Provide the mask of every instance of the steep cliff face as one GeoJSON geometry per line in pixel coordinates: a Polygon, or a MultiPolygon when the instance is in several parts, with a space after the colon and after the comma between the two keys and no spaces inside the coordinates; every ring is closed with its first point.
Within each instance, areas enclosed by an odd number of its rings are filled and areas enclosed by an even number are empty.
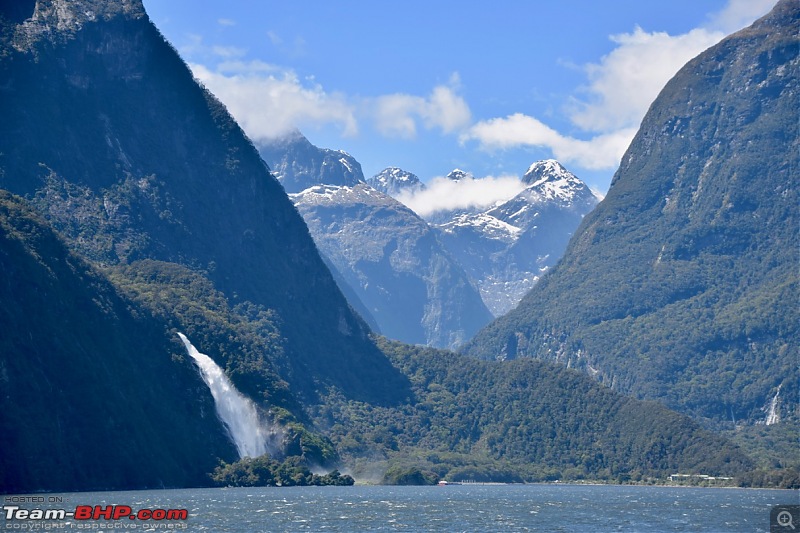
{"type": "MultiPolygon", "coordinates": [[[[800,3],[782,0],[769,15],[719,43],[687,64],[667,85],[651,107],[624,158],[604,201],[583,221],[560,264],[513,311],[481,331],[467,351],[485,357],[542,357],[578,366],[617,389],[665,401],[669,405],[700,416],[724,420],[765,420],[764,410],[778,389],[797,391],[795,351],[798,340],[796,305],[798,294],[798,122],[800,88],[797,79],[800,3]]],[[[787,416],[794,411],[785,404],[782,412],[787,416]]]]}
{"type": "Polygon", "coordinates": [[[378,324],[382,333],[388,337],[410,343],[452,348],[462,344],[491,319],[491,315],[461,267],[446,251],[426,222],[399,202],[361,182],[354,187],[328,185],[312,187],[291,196],[321,250],[333,262],[378,324]]]}
{"type": "Polygon", "coordinates": [[[247,138],[223,107],[211,94],[196,84],[185,64],[149,21],[138,0],[120,3],[107,1],[66,2],[38,1],[30,19],[14,26],[11,21],[20,14],[5,11],[0,82],[3,96],[0,100],[0,186],[28,198],[80,253],[99,264],[112,265],[146,259],[180,263],[202,272],[233,302],[248,301],[272,310],[276,314],[291,362],[290,380],[300,393],[312,398],[319,386],[334,385],[357,397],[390,401],[403,381],[368,338],[368,329],[346,302],[318,254],[302,220],[247,138]],[[399,387],[373,387],[372,382],[385,380],[399,387]]]}
{"type": "Polygon", "coordinates": [[[215,413],[213,399],[179,344],[150,313],[119,296],[113,285],[67,249],[61,239],[20,199],[0,190],[0,264],[5,282],[0,284],[0,434],[0,491],[8,492],[177,487],[209,484],[205,474],[216,467],[219,458],[234,460],[237,455],[215,413]]]}

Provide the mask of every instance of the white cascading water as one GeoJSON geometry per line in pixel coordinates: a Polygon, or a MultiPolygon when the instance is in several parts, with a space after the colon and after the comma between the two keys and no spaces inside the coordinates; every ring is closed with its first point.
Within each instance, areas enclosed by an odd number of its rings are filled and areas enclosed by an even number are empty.
{"type": "Polygon", "coordinates": [[[270,442],[273,435],[261,423],[254,403],[239,392],[234,386],[219,366],[207,355],[199,352],[180,331],[178,335],[184,344],[189,355],[196,361],[203,379],[208,386],[214,399],[217,413],[227,429],[232,440],[237,448],[240,458],[247,457],[257,457],[270,452],[270,442]]]}
{"type": "Polygon", "coordinates": [[[778,406],[779,396],[781,389],[782,385],[783,384],[779,385],[775,395],[771,401],[767,412],[767,416],[765,420],[765,425],[772,425],[780,422],[780,414],[778,410],[778,406]]]}

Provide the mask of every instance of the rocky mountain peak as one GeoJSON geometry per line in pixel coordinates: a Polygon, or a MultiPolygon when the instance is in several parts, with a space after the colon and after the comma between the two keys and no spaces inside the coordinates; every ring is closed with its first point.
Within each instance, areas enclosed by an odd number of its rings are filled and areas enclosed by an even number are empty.
{"type": "Polygon", "coordinates": [[[299,132],[295,131],[285,136],[266,143],[262,143],[258,148],[261,156],[288,193],[297,193],[307,188],[318,185],[354,186],[365,181],[360,163],[348,153],[340,150],[325,149],[315,146],[299,132]]]}
{"type": "Polygon", "coordinates": [[[553,159],[548,159],[535,162],[528,169],[522,178],[523,182],[529,185],[534,185],[542,181],[559,179],[563,177],[574,177],[574,175],[570,172],[559,162],[553,159]]]}
{"type": "Polygon", "coordinates": [[[403,191],[407,191],[414,192],[425,189],[425,185],[421,181],[418,176],[410,172],[404,170],[398,167],[388,167],[367,180],[367,183],[374,188],[388,195],[393,196],[403,191]]]}
{"type": "Polygon", "coordinates": [[[24,0],[0,6],[0,15],[11,23],[17,25],[13,32],[12,44],[19,51],[29,50],[36,43],[43,39],[56,40],[75,33],[81,29],[85,24],[101,20],[109,20],[120,15],[131,18],[140,18],[146,16],[142,0],[24,0]]]}
{"type": "MultiPolygon", "coordinates": [[[[521,180],[528,185],[525,190],[520,193],[519,198],[523,198],[526,203],[538,204],[545,203],[555,203],[567,207],[579,204],[586,212],[597,203],[598,199],[586,184],[556,160],[550,159],[536,162],[531,165],[521,180]]],[[[513,200],[508,204],[514,204],[513,200]]]]}
{"type": "Polygon", "coordinates": [[[474,179],[474,176],[470,173],[457,168],[456,168],[445,176],[447,179],[458,182],[459,181],[469,179],[474,179]]]}
{"type": "Polygon", "coordinates": [[[449,220],[438,225],[442,242],[461,263],[477,285],[486,304],[495,316],[500,316],[516,305],[538,280],[542,273],[555,264],[562,254],[571,235],[579,225],[583,216],[592,210],[598,201],[585,183],[553,159],[532,163],[522,180],[529,186],[512,198],[483,212],[477,213],[457,213],[449,220]]]}

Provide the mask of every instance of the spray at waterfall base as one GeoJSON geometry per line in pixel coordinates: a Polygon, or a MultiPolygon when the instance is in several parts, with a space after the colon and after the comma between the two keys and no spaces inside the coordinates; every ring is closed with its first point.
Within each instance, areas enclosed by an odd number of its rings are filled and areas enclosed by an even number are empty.
{"type": "Polygon", "coordinates": [[[209,388],[214,400],[216,411],[237,449],[240,458],[249,457],[258,457],[265,454],[272,456],[281,455],[281,443],[285,435],[281,428],[264,421],[255,403],[238,391],[219,365],[209,356],[198,351],[183,333],[178,334],[189,355],[196,363],[203,379],[209,388]]]}

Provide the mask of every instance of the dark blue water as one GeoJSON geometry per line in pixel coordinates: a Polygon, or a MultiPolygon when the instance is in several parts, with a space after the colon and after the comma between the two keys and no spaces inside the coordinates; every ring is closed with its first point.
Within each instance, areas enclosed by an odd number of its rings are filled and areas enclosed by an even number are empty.
{"type": "MultiPolygon", "coordinates": [[[[127,505],[134,509],[189,509],[189,518],[184,521],[135,521],[131,520],[63,521],[61,530],[90,529],[94,531],[200,531],[223,532],[300,531],[405,531],[414,532],[437,531],[493,532],[498,531],[607,532],[769,532],[770,509],[777,504],[800,504],[800,495],[795,491],[614,486],[551,485],[511,485],[495,486],[466,485],[442,487],[384,487],[380,486],[206,489],[63,494],[63,507],[69,509],[79,505],[127,505]]],[[[3,521],[2,530],[37,530],[33,521],[3,521]]],[[[59,507],[56,503],[17,503],[20,508],[59,507]]]]}

